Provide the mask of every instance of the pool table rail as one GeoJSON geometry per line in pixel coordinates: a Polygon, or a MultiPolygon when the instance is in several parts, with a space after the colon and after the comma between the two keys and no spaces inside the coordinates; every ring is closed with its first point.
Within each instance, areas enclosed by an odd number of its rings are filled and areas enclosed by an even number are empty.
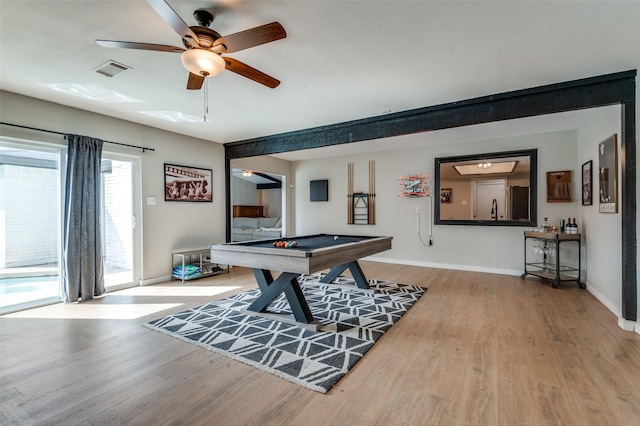
{"type": "MultiPolygon", "coordinates": [[[[251,244],[247,245],[246,242],[211,245],[211,261],[220,263],[246,267],[291,272],[301,274],[308,274],[320,271],[341,264],[347,263],[391,249],[391,243],[392,237],[365,237],[363,240],[307,250],[268,247],[251,244]]],[[[261,243],[268,243],[264,239],[261,243]]],[[[306,237],[293,237],[300,239],[306,237]]]]}

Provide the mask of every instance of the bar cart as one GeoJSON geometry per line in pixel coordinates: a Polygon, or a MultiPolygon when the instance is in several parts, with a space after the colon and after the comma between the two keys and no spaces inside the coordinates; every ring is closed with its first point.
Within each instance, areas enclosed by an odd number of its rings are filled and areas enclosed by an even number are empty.
{"type": "Polygon", "coordinates": [[[580,289],[585,289],[586,285],[581,279],[581,234],[550,233],[544,232],[524,231],[524,274],[519,278],[523,279],[528,275],[532,275],[550,281],[553,288],[557,288],[561,282],[568,281],[575,281],[580,289]],[[566,264],[562,264],[560,260],[560,243],[573,242],[578,244],[578,266],[574,267],[566,264]],[[543,253],[542,262],[532,262],[527,260],[527,239],[537,240],[543,244],[543,253]]]}

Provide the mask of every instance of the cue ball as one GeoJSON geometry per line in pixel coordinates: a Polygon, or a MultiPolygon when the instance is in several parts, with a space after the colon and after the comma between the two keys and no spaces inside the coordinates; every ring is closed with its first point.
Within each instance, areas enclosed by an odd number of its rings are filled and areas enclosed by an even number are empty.
{"type": "Polygon", "coordinates": [[[338,236],[334,236],[334,240],[338,240],[338,236]]]}

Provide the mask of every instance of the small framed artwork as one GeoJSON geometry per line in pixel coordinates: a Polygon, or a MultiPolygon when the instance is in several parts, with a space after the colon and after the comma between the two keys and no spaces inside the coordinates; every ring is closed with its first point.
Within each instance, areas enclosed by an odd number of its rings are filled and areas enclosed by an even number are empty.
{"type": "Polygon", "coordinates": [[[212,170],[192,167],[169,164],[164,164],[165,188],[165,201],[202,202],[212,202],[212,170]]]}
{"type": "Polygon", "coordinates": [[[592,205],[592,160],[589,160],[582,165],[582,206],[592,205]]]}
{"type": "Polygon", "coordinates": [[[617,194],[618,190],[617,173],[617,135],[615,134],[598,144],[599,156],[598,174],[599,186],[599,213],[618,213],[618,205],[617,194]]]}
{"type": "Polygon", "coordinates": [[[451,203],[452,195],[452,189],[450,188],[441,188],[440,193],[440,202],[443,203],[451,203]]]}
{"type": "Polygon", "coordinates": [[[554,171],[546,173],[547,202],[571,202],[572,200],[571,190],[572,186],[572,172],[568,169],[563,171],[554,171]]]}
{"type": "Polygon", "coordinates": [[[314,180],[310,181],[310,201],[313,202],[324,201],[328,201],[328,180],[314,180]]]}

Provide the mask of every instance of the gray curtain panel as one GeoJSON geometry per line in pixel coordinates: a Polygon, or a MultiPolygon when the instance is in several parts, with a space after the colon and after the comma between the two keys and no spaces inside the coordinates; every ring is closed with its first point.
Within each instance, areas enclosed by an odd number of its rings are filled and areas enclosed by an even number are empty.
{"type": "Polygon", "coordinates": [[[85,136],[73,135],[65,135],[68,145],[63,226],[63,290],[65,302],[85,301],[101,295],[105,292],[101,225],[101,157],[103,141],[85,136]]]}

